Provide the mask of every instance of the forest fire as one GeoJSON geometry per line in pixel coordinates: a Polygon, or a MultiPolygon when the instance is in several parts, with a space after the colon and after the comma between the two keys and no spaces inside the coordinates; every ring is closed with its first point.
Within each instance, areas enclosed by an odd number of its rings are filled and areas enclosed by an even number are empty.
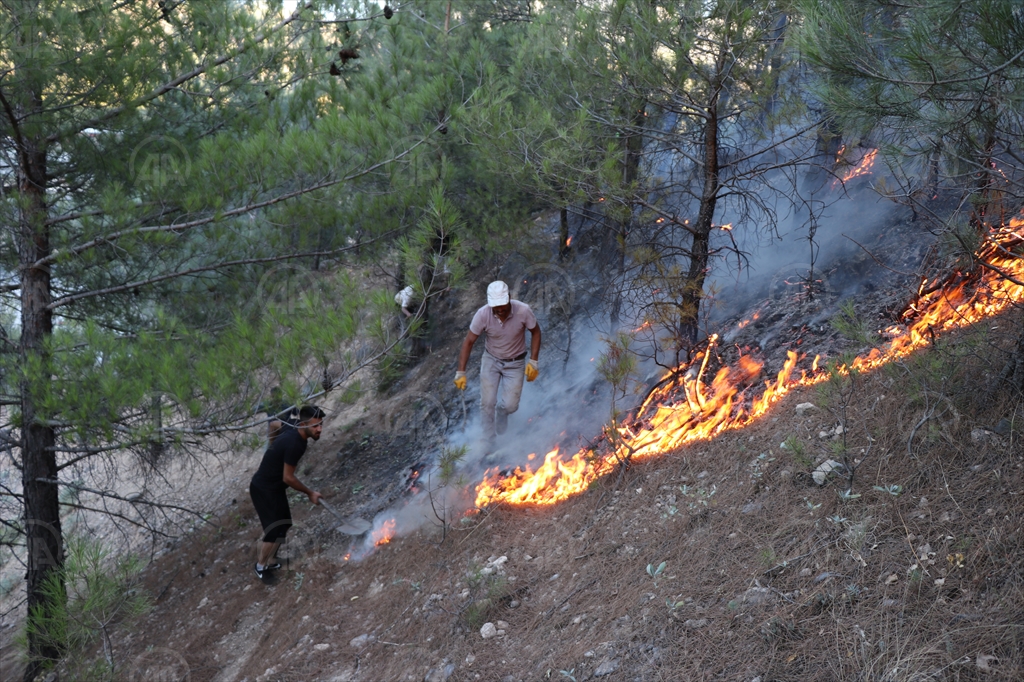
{"type": "MultiPolygon", "coordinates": [[[[556,448],[545,455],[543,464],[534,470],[529,466],[516,468],[510,475],[496,468],[488,471],[476,490],[476,506],[481,507],[501,503],[516,505],[551,505],[585,491],[593,481],[613,471],[621,462],[641,460],[670,452],[685,444],[709,439],[725,431],[741,428],[757,420],[792,388],[816,384],[828,378],[828,373],[818,368],[820,358],[814,358],[809,372],[797,366],[808,358],[789,350],[785,363],[773,380],[765,381],[763,389],[755,396],[756,384],[764,364],[746,354],[733,366],[721,367],[709,382],[704,373],[716,338],[712,337],[707,351],[698,356],[686,372],[677,372],[677,378],[648,396],[632,421],[609,433],[610,451],[601,455],[587,448],[567,457],[556,448]]],[[[1024,297],[1024,260],[1013,254],[1013,249],[1024,244],[1024,218],[1016,218],[1006,227],[991,230],[977,256],[981,265],[971,272],[958,272],[927,290],[923,286],[902,315],[903,322],[881,332],[891,340],[852,361],[854,370],[870,370],[903,357],[932,343],[938,334],[966,326],[1004,311],[1024,297]]],[[[835,371],[846,372],[848,368],[840,365],[835,371]]]]}
{"type": "Polygon", "coordinates": [[[859,163],[832,182],[833,189],[840,184],[845,184],[856,178],[870,174],[879,150],[875,149],[865,154],[859,163]]]}
{"type": "Polygon", "coordinates": [[[394,536],[395,532],[396,522],[393,518],[385,521],[381,527],[373,532],[371,538],[373,541],[374,546],[381,546],[389,543],[394,536]]]}

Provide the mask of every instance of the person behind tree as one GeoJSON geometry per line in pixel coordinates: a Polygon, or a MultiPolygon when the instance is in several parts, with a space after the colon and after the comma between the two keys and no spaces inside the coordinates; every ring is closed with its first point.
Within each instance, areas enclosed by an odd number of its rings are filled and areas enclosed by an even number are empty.
{"type": "Polygon", "coordinates": [[[299,409],[298,422],[295,426],[285,424],[275,439],[270,443],[256,472],[250,481],[250,495],[264,531],[254,571],[262,581],[271,572],[281,567],[275,556],[292,523],[286,492],[289,487],[306,494],[313,505],[319,504],[321,494],[305,486],[295,475],[296,467],[306,450],[309,439],[318,440],[321,436],[324,413],[319,407],[307,405],[299,409]]]}
{"type": "Polygon", "coordinates": [[[541,341],[541,329],[531,308],[523,302],[511,299],[507,285],[501,281],[494,281],[487,287],[487,304],[476,311],[461,348],[454,384],[460,390],[466,390],[466,368],[474,343],[481,334],[486,334],[485,347],[481,364],[481,400],[483,435],[490,447],[496,435],[504,433],[507,427],[508,416],[518,409],[524,378],[531,383],[538,375],[538,360],[541,341]],[[531,342],[528,361],[525,340],[525,330],[531,331],[531,342]]]}

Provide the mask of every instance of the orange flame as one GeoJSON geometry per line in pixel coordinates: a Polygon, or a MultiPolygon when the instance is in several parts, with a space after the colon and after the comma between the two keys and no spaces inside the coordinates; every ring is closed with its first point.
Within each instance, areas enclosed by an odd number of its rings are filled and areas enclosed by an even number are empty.
{"type": "MultiPolygon", "coordinates": [[[[677,371],[677,377],[648,396],[631,422],[608,430],[610,451],[603,455],[586,448],[566,458],[557,448],[547,453],[541,466],[534,470],[527,464],[505,477],[498,468],[488,470],[476,490],[476,504],[479,508],[498,503],[517,505],[551,505],[585,491],[593,481],[613,471],[622,460],[641,460],[671,452],[688,443],[710,439],[725,431],[741,428],[757,420],[794,387],[812,385],[828,379],[829,373],[818,369],[819,357],[815,357],[809,374],[796,366],[804,357],[791,350],[776,377],[765,381],[760,395],[752,395],[764,368],[762,362],[742,355],[736,366],[719,368],[709,386],[702,380],[711,348],[696,359],[701,362],[698,373],[677,371]]],[[[1024,260],[1013,255],[1013,249],[1024,244],[1024,237],[1014,231],[1024,227],[1024,218],[1012,219],[1009,226],[992,230],[977,256],[990,266],[972,274],[954,273],[943,286],[919,296],[904,314],[904,324],[893,326],[882,332],[891,338],[887,344],[853,360],[851,368],[861,371],[873,369],[908,355],[932,343],[936,335],[963,327],[1002,312],[1024,299],[1024,282],[1024,260]]],[[[839,366],[836,371],[847,373],[850,368],[839,366]]]]}
{"type": "Polygon", "coordinates": [[[573,238],[572,236],[568,236],[565,243],[565,246],[568,247],[570,246],[573,238]]]}
{"type": "Polygon", "coordinates": [[[394,536],[396,523],[394,519],[387,519],[383,524],[380,529],[376,530],[372,533],[372,539],[375,547],[390,543],[391,540],[394,536]]]}
{"type": "Polygon", "coordinates": [[[878,151],[876,148],[865,154],[859,163],[840,177],[833,181],[832,188],[840,184],[844,184],[854,179],[871,173],[878,151]]]}

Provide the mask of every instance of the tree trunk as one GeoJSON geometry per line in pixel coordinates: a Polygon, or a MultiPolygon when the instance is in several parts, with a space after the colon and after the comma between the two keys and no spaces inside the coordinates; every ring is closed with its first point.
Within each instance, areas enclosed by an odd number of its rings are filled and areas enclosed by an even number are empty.
{"type": "MultiPolygon", "coordinates": [[[[699,329],[698,324],[699,307],[703,297],[703,287],[707,274],[710,251],[710,237],[720,184],[719,172],[718,123],[719,97],[721,89],[720,83],[714,83],[709,98],[703,148],[703,184],[698,215],[694,226],[693,239],[690,251],[690,263],[686,281],[679,303],[680,314],[676,356],[677,365],[684,359],[689,359],[693,346],[697,343],[699,329]]],[[[723,64],[724,54],[719,60],[723,64]]]]}
{"type": "MultiPolygon", "coordinates": [[[[642,100],[638,99],[631,102],[630,121],[630,129],[624,140],[623,175],[623,184],[628,197],[641,190],[634,186],[639,176],[639,170],[643,147],[643,132],[646,120],[646,103],[642,100]]],[[[621,282],[625,271],[627,243],[634,210],[633,201],[628,206],[629,213],[626,219],[617,223],[615,233],[615,271],[616,281],[621,282]]],[[[621,293],[616,287],[610,315],[610,326],[613,334],[619,326],[621,311],[621,293]]]]}
{"type": "MultiPolygon", "coordinates": [[[[48,415],[40,413],[37,403],[39,387],[32,384],[33,379],[45,381],[50,377],[47,343],[52,332],[52,313],[48,308],[51,301],[51,279],[49,266],[34,266],[36,262],[50,254],[49,229],[46,225],[46,145],[37,141],[23,138],[19,140],[19,193],[21,200],[19,247],[21,298],[21,363],[26,374],[21,381],[21,449],[28,563],[26,583],[29,614],[48,605],[43,586],[48,576],[63,565],[63,548],[57,485],[50,482],[57,480],[54,428],[47,423],[48,415]]],[[[30,631],[28,639],[28,659],[24,679],[31,680],[40,672],[47,661],[56,660],[61,653],[30,631]]],[[[36,112],[41,108],[41,97],[32,97],[29,107],[36,112]]]]}
{"type": "Polygon", "coordinates": [[[559,223],[559,260],[564,261],[569,253],[569,243],[568,208],[563,205],[560,210],[559,223]]]}

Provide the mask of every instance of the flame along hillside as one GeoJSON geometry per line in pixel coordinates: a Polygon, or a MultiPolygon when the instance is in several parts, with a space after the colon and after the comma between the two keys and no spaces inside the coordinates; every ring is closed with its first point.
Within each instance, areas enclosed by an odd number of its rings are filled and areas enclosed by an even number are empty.
{"type": "MultiPolygon", "coordinates": [[[[792,388],[816,384],[829,378],[827,372],[818,368],[819,357],[814,357],[809,370],[797,368],[806,358],[791,350],[775,381],[766,381],[762,392],[755,396],[751,384],[760,374],[764,363],[745,355],[733,366],[721,367],[708,384],[704,375],[715,339],[711,337],[708,349],[674,380],[650,395],[629,424],[617,428],[616,448],[600,456],[584,448],[570,457],[556,449],[548,453],[539,469],[518,468],[510,475],[503,475],[498,468],[488,470],[476,490],[476,505],[480,508],[499,503],[515,505],[552,505],[586,490],[591,482],[613,471],[619,462],[628,458],[640,460],[668,453],[688,443],[711,439],[721,432],[746,426],[761,417],[792,388]]],[[[890,341],[850,363],[858,371],[870,370],[906,356],[930,344],[938,334],[961,328],[1002,312],[1015,303],[1024,301],[1024,262],[1013,251],[1024,244],[1024,217],[1017,217],[1007,225],[990,231],[977,254],[978,267],[973,272],[955,272],[940,283],[923,281],[914,300],[902,313],[902,322],[880,332],[890,341]]],[[[847,366],[839,366],[837,371],[848,372],[847,366]]]]}

